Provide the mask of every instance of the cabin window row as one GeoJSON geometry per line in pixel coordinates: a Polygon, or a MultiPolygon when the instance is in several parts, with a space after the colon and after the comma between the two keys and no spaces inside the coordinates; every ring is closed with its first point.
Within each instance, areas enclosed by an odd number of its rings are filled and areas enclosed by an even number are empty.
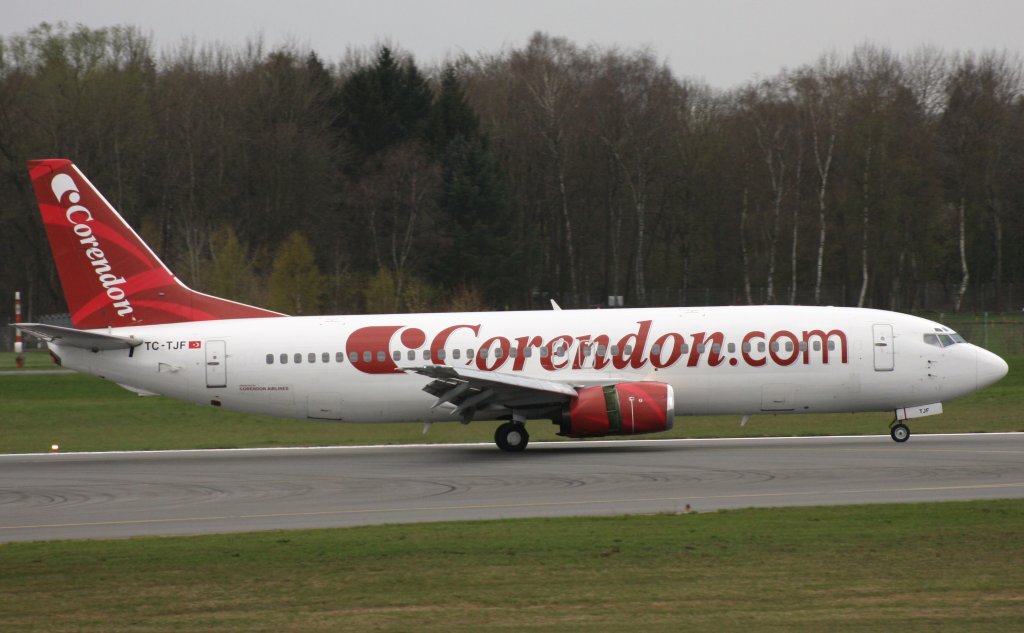
{"type": "MultiPolygon", "coordinates": [[[[328,352],[317,353],[313,352],[306,353],[308,354],[298,353],[291,354],[287,353],[282,353],[278,355],[271,353],[266,354],[265,360],[266,364],[271,365],[276,362],[283,365],[291,362],[295,364],[302,364],[304,361],[310,364],[314,364],[318,362],[325,364],[332,362],[332,354],[328,352]]],[[[344,362],[345,357],[343,352],[334,352],[333,357],[335,363],[340,363],[344,362]]]]}
{"type": "MultiPolygon", "coordinates": [[[[332,354],[328,352],[317,353],[310,352],[306,354],[296,353],[266,354],[266,364],[313,364],[319,363],[326,364],[332,362],[332,354]]],[[[348,353],[348,359],[352,362],[384,362],[387,358],[387,353],[383,351],[374,352],[369,351],[357,352],[353,351],[348,353]]],[[[617,345],[609,346],[583,344],[580,349],[582,357],[590,357],[594,352],[598,356],[604,356],[609,350],[612,356],[618,356],[620,351],[617,345]]],[[[565,346],[560,346],[551,351],[546,347],[538,347],[538,354],[542,359],[551,355],[564,358],[568,351],[565,346]]],[[[782,345],[777,341],[770,344],[772,352],[778,352],[783,349],[787,352],[792,352],[794,348],[792,341],[786,341],[782,345]]],[[[501,358],[504,354],[502,347],[491,350],[485,349],[479,350],[479,357],[488,358],[492,351],[494,358],[501,358]]],[[[344,363],[346,354],[339,351],[333,354],[333,363],[344,363]]],[[[423,361],[432,361],[432,350],[426,349],[419,352],[423,361]]],[[[417,350],[409,350],[406,354],[406,360],[412,362],[417,361],[417,350]]],[[[454,349],[449,352],[454,360],[461,360],[463,349],[454,349]]],[[[472,360],[477,352],[472,348],[466,348],[465,355],[466,360],[472,360]]],[[[437,350],[437,360],[444,361],[448,356],[448,350],[437,350]]],[[[399,350],[391,353],[392,361],[402,362],[402,354],[399,350]]],[[[657,356],[662,353],[662,347],[656,344],[651,347],[651,354],[657,356]]],[[[756,344],[757,351],[763,353],[767,351],[768,346],[763,341],[756,344]]],[[[743,352],[748,353],[753,352],[754,346],[749,342],[742,345],[743,352]]],[[[710,346],[712,353],[721,354],[722,346],[716,343],[710,346]]],[[[821,340],[814,340],[811,346],[815,352],[821,351],[821,340]]],[[[704,353],[709,346],[700,343],[696,348],[697,353],[704,353]]],[[[527,347],[522,355],[528,358],[533,357],[533,348],[527,347]]],[[[684,354],[689,353],[691,347],[684,342],[679,349],[684,354]]],[[[518,357],[518,349],[512,347],[508,352],[509,357],[514,358],[518,357]]],[[[736,343],[729,343],[726,347],[729,353],[736,353],[736,343]]],[[[628,345],[621,350],[627,356],[633,353],[633,347],[628,345]]],[[[806,341],[800,341],[798,350],[805,352],[808,347],[806,341]]],[[[829,339],[827,346],[829,351],[835,351],[835,342],[829,339]]]]}

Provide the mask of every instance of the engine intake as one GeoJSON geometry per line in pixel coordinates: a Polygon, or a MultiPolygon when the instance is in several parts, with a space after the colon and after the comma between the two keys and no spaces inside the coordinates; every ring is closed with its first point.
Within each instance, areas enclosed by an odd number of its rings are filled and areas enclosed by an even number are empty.
{"type": "Polygon", "coordinates": [[[560,423],[560,435],[577,438],[616,435],[630,435],[661,432],[672,428],[674,419],[674,395],[671,385],[658,382],[634,382],[602,386],[587,387],[579,390],[578,395],[563,411],[560,423]]]}

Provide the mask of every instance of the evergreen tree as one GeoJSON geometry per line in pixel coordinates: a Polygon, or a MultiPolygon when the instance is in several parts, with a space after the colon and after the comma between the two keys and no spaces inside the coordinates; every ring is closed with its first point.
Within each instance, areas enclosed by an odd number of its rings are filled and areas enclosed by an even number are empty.
{"type": "Polygon", "coordinates": [[[388,47],[381,47],[373,66],[359,69],[345,82],[340,95],[341,112],[339,119],[343,137],[347,142],[352,153],[348,164],[353,170],[362,166],[365,160],[383,150],[418,137],[430,112],[432,96],[428,83],[410,59],[403,63],[396,59],[388,47]]]}

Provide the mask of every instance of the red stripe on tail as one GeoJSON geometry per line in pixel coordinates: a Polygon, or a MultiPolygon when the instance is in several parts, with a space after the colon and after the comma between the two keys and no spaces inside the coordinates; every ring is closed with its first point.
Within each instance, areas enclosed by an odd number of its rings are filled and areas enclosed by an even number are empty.
{"type": "Polygon", "coordinates": [[[179,281],[72,162],[64,158],[28,161],[29,171],[74,327],[84,329],[210,320],[285,316],[278,313],[193,291],[179,281]]]}

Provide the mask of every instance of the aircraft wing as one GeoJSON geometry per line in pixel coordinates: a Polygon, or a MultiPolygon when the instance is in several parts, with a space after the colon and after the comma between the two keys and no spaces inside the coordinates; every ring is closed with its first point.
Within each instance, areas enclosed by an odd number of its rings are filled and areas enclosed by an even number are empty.
{"type": "Polygon", "coordinates": [[[19,330],[26,332],[46,341],[94,351],[101,351],[119,349],[130,349],[140,345],[142,341],[133,337],[124,337],[86,331],[45,324],[23,323],[15,326],[19,330]]]}
{"type": "Polygon", "coordinates": [[[535,409],[563,405],[578,395],[577,389],[563,383],[466,368],[433,365],[421,367],[405,368],[405,372],[416,373],[434,379],[422,389],[437,397],[434,408],[447,403],[455,407],[455,413],[461,416],[464,422],[471,420],[475,412],[486,407],[505,407],[509,409],[535,409]]]}

